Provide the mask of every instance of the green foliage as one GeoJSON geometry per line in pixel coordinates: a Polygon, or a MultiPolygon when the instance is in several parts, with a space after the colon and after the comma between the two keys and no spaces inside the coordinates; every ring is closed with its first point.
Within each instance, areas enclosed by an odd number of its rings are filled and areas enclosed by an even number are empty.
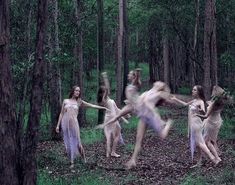
{"type": "Polygon", "coordinates": [[[181,184],[182,185],[207,185],[208,183],[206,181],[205,177],[201,176],[197,176],[195,177],[194,175],[190,175],[186,177],[181,184]]]}
{"type": "Polygon", "coordinates": [[[235,58],[231,53],[227,52],[226,52],[222,54],[221,55],[219,59],[219,62],[224,65],[230,67],[235,67],[235,58]]]}
{"type": "Polygon", "coordinates": [[[174,120],[174,123],[173,128],[179,133],[185,135],[183,136],[187,136],[188,130],[188,122],[187,118],[183,119],[180,119],[174,120]]]}
{"type": "Polygon", "coordinates": [[[181,87],[178,89],[178,93],[181,94],[186,95],[190,95],[191,93],[191,88],[189,87],[181,87]]]}
{"type": "Polygon", "coordinates": [[[224,139],[235,139],[235,120],[233,119],[228,119],[224,120],[219,133],[219,136],[224,139]]]}
{"type": "Polygon", "coordinates": [[[111,184],[107,178],[104,179],[101,175],[92,173],[93,172],[87,172],[80,176],[75,176],[71,178],[65,178],[61,177],[59,178],[55,178],[48,174],[49,173],[45,170],[40,170],[39,175],[37,180],[37,184],[40,185],[79,185],[77,184],[84,185],[107,185],[111,184]]]}
{"type": "Polygon", "coordinates": [[[85,128],[81,130],[81,137],[82,143],[86,144],[90,144],[100,141],[104,140],[104,137],[103,130],[98,130],[97,128],[97,130],[94,128],[85,128]]]}

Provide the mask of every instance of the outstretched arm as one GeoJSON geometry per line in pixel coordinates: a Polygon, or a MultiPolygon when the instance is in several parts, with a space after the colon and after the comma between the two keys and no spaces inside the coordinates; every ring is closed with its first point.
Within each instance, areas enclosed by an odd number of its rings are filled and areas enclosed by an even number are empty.
{"type": "Polygon", "coordinates": [[[103,72],[102,75],[104,83],[104,85],[107,90],[107,95],[111,94],[110,93],[110,84],[108,79],[107,72],[103,72]]]}
{"type": "Polygon", "coordinates": [[[124,108],[114,117],[109,121],[105,123],[99,125],[95,128],[103,128],[109,124],[113,123],[123,116],[124,116],[129,113],[132,112],[132,107],[128,105],[124,106],[126,107],[122,107],[124,108]]]}
{"type": "Polygon", "coordinates": [[[194,101],[193,100],[189,102],[185,102],[179,99],[174,96],[170,99],[173,100],[174,100],[179,103],[185,106],[191,105],[190,104],[194,101]]]}
{"type": "Polygon", "coordinates": [[[110,110],[105,107],[96,105],[86,102],[82,100],[82,104],[81,105],[85,107],[93,108],[97,109],[101,109],[109,111],[110,110]]]}

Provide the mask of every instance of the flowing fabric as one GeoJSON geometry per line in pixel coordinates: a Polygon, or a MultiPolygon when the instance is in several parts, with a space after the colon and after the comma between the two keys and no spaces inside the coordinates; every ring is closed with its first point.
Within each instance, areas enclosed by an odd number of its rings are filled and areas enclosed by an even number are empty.
{"type": "Polygon", "coordinates": [[[71,104],[70,102],[66,102],[64,108],[64,112],[61,123],[62,130],[63,134],[63,138],[66,150],[68,155],[72,161],[74,160],[79,153],[78,148],[81,144],[80,135],[80,131],[78,122],[77,118],[78,112],[78,104],[71,104]]]}
{"type": "Polygon", "coordinates": [[[137,111],[137,115],[141,120],[142,122],[146,124],[155,131],[155,132],[160,133],[164,127],[164,124],[159,115],[155,112],[152,112],[155,110],[152,110],[143,104],[139,107],[138,107],[137,111]]]}
{"type": "Polygon", "coordinates": [[[220,110],[214,111],[212,112],[207,119],[205,119],[203,123],[204,123],[205,127],[204,125],[204,132],[203,134],[204,138],[209,140],[215,143],[217,140],[218,134],[223,121],[220,114],[222,110],[223,109],[218,109],[220,110]]]}
{"type": "MultiPolygon", "coordinates": [[[[110,120],[118,114],[119,110],[117,106],[116,105],[115,101],[109,98],[108,98],[106,103],[106,107],[110,110],[108,111],[106,111],[104,121],[104,123],[108,122],[110,120]]],[[[119,128],[121,129],[121,127],[118,120],[113,123],[105,126],[104,130],[108,135],[111,134],[114,136],[116,135],[116,131],[118,127],[119,128]]],[[[120,137],[119,141],[122,143],[124,143],[121,133],[120,132],[120,137]]]]}
{"type": "Polygon", "coordinates": [[[188,123],[190,127],[190,146],[192,161],[194,157],[195,147],[200,143],[205,143],[202,133],[203,127],[203,123],[201,119],[198,116],[194,115],[198,113],[198,109],[194,102],[190,105],[189,106],[188,123]]]}
{"type": "Polygon", "coordinates": [[[125,145],[125,144],[122,134],[120,134],[119,142],[123,145],[125,145]]]}
{"type": "Polygon", "coordinates": [[[196,147],[195,135],[192,129],[191,128],[190,139],[190,143],[191,157],[192,161],[193,160],[194,154],[196,147]]]}

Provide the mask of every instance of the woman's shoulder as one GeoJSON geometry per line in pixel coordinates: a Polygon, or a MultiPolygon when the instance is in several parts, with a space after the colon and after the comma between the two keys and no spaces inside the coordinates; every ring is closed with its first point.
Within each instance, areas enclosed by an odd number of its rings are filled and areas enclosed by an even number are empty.
{"type": "Polygon", "coordinates": [[[69,99],[64,99],[63,102],[63,104],[65,104],[69,102],[69,99]]]}

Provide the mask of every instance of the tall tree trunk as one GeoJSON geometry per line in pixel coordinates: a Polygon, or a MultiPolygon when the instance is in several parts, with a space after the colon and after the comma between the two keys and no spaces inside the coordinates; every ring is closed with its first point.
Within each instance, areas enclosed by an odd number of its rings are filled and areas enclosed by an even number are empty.
{"type": "Polygon", "coordinates": [[[170,85],[170,74],[169,59],[169,46],[168,37],[166,33],[163,37],[163,54],[164,70],[164,82],[169,85],[170,85]]]}
{"type": "Polygon", "coordinates": [[[46,35],[47,10],[48,2],[47,0],[39,0],[38,3],[37,29],[36,36],[36,57],[34,67],[34,71],[32,83],[32,94],[30,102],[30,111],[25,140],[24,147],[24,153],[23,170],[24,168],[23,177],[23,185],[29,185],[36,184],[37,177],[36,158],[36,149],[38,138],[38,134],[41,112],[42,107],[43,89],[44,75],[45,68],[44,70],[45,65],[44,58],[44,42],[46,35]]]}
{"type": "Polygon", "coordinates": [[[215,4],[215,0],[206,0],[205,11],[205,15],[204,34],[204,86],[206,99],[210,97],[211,86],[214,84],[217,84],[217,58],[216,39],[216,20],[215,15],[216,9],[215,4]]]}
{"type": "Polygon", "coordinates": [[[10,38],[9,40],[10,35],[9,28],[9,0],[1,0],[0,3],[0,140],[2,144],[0,146],[0,160],[1,158],[0,167],[0,185],[18,185],[19,183],[17,172],[17,146],[16,137],[17,129],[15,112],[14,107],[14,100],[12,88],[13,83],[12,82],[11,63],[9,57],[9,46],[10,38]]]}
{"type": "MultiPolygon", "coordinates": [[[[104,32],[104,21],[103,10],[104,12],[103,4],[103,0],[97,0],[98,15],[97,16],[98,23],[97,28],[97,44],[98,48],[97,63],[97,71],[98,87],[101,85],[100,75],[104,67],[104,32]]],[[[99,110],[98,113],[98,124],[102,123],[103,122],[104,112],[103,110],[99,110]]],[[[97,88],[97,93],[98,91],[98,89],[97,88]]]]}
{"type": "Polygon", "coordinates": [[[29,68],[33,55],[31,48],[31,31],[32,13],[32,2],[29,0],[27,2],[27,3],[26,7],[28,11],[27,22],[26,38],[27,44],[27,59],[28,57],[27,66],[27,70],[26,68],[24,75],[25,73],[25,79],[23,85],[21,98],[19,100],[19,108],[17,120],[19,126],[20,126],[19,130],[21,131],[21,125],[22,127],[24,117],[27,92],[28,84],[29,86],[30,76],[30,66],[29,68]]]}
{"type": "Polygon", "coordinates": [[[153,24],[149,23],[148,28],[148,33],[149,37],[148,44],[148,52],[149,66],[149,70],[150,74],[149,81],[150,84],[154,83],[158,78],[159,81],[159,72],[158,74],[159,65],[157,65],[158,61],[158,57],[156,56],[160,53],[156,53],[158,52],[158,48],[156,46],[156,35],[155,31],[154,26],[153,24]]]}
{"type": "MultiPolygon", "coordinates": [[[[200,0],[195,0],[195,22],[194,33],[193,50],[193,57],[196,61],[197,59],[197,52],[196,50],[198,37],[198,33],[199,19],[200,13],[199,9],[200,5],[200,0]]],[[[191,60],[191,86],[195,85],[196,83],[196,65],[194,60],[191,60]]]]}
{"type": "MultiPolygon", "coordinates": [[[[77,84],[78,84],[80,88],[81,98],[83,98],[84,94],[83,75],[83,41],[82,22],[81,18],[82,14],[82,1],[80,0],[76,0],[76,21],[77,25],[76,46],[76,63],[77,63],[76,67],[77,75],[79,76],[75,76],[76,85],[77,84]]],[[[84,109],[80,109],[79,111],[78,118],[79,123],[82,127],[85,123],[85,111],[84,109]]]]}
{"type": "MultiPolygon", "coordinates": [[[[52,140],[59,139],[59,135],[57,134],[56,134],[55,130],[57,123],[61,107],[61,81],[60,70],[58,64],[58,62],[54,61],[50,61],[49,68],[49,72],[50,76],[49,83],[50,96],[49,101],[50,99],[51,125],[51,136],[52,140]]],[[[59,40],[58,16],[58,0],[53,0],[49,3],[51,3],[52,9],[52,24],[51,22],[52,27],[50,31],[51,33],[52,49],[52,54],[50,58],[52,59],[53,57],[58,59],[59,53],[60,53],[59,40]]]]}
{"type": "Polygon", "coordinates": [[[129,71],[128,54],[129,49],[128,47],[129,43],[128,30],[128,19],[127,4],[127,0],[123,0],[123,24],[124,28],[123,33],[124,34],[123,37],[124,38],[123,45],[123,58],[124,66],[123,64],[124,69],[123,74],[123,85],[122,90],[123,88],[123,93],[121,98],[122,102],[125,98],[125,87],[126,87],[128,82],[127,77],[129,71]]]}
{"type": "Polygon", "coordinates": [[[123,51],[124,33],[124,14],[123,10],[124,6],[124,0],[119,0],[119,24],[118,41],[118,54],[117,71],[117,86],[116,101],[118,106],[122,105],[121,104],[122,92],[122,86],[123,88],[122,81],[123,83],[122,79],[123,75],[122,71],[123,63],[123,51]]]}

